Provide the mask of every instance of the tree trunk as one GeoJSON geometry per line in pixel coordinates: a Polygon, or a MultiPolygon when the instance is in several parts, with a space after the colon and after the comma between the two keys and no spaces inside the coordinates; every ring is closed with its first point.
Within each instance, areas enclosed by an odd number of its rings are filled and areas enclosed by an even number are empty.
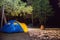
{"type": "Polygon", "coordinates": [[[40,23],[40,29],[43,30],[45,29],[45,27],[43,23],[43,21],[42,23],[39,19],[40,23]]]}
{"type": "Polygon", "coordinates": [[[5,18],[4,11],[4,6],[2,6],[2,13],[1,24],[1,29],[3,25],[3,20],[4,18],[4,22],[7,23],[6,16],[5,18]]]}
{"type": "Polygon", "coordinates": [[[7,23],[6,17],[4,13],[4,18],[3,16],[5,24],[7,23]]]}
{"type": "Polygon", "coordinates": [[[43,30],[45,29],[45,26],[41,24],[40,29],[43,30]]]}
{"type": "Polygon", "coordinates": [[[3,23],[4,11],[4,7],[2,5],[2,13],[1,24],[1,29],[3,24],[3,23]]]}
{"type": "Polygon", "coordinates": [[[33,26],[33,12],[32,14],[32,28],[33,26]]]}

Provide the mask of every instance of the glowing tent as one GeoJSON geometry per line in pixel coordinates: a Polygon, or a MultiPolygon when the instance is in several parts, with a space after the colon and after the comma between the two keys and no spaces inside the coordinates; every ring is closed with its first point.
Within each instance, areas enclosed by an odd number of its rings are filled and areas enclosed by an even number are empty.
{"type": "Polygon", "coordinates": [[[3,26],[1,31],[4,32],[8,33],[19,32],[28,32],[28,29],[26,24],[25,23],[21,23],[15,20],[9,20],[11,21],[7,21],[9,22],[3,26]]]}

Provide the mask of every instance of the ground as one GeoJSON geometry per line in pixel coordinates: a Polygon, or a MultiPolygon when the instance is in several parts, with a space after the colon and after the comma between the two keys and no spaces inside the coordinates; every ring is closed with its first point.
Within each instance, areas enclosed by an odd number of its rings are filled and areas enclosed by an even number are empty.
{"type": "Polygon", "coordinates": [[[29,40],[29,34],[27,33],[18,33],[8,34],[4,34],[4,33],[0,35],[0,40],[29,40]]]}
{"type": "Polygon", "coordinates": [[[29,28],[29,32],[27,33],[13,33],[9,34],[5,33],[0,33],[0,40],[60,40],[60,29],[49,29],[45,30],[47,29],[43,30],[31,28],[29,28]]]}

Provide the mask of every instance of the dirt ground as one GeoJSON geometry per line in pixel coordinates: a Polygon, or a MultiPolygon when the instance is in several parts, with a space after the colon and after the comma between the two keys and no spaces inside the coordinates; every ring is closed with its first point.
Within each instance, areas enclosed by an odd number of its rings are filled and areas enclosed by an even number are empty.
{"type": "Polygon", "coordinates": [[[0,40],[29,40],[29,34],[27,33],[17,33],[9,34],[4,33],[0,34],[0,40]]]}

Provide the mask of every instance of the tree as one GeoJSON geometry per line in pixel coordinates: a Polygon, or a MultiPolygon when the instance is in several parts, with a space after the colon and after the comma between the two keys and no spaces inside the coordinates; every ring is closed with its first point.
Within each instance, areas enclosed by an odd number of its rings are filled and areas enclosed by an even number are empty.
{"type": "MultiPolygon", "coordinates": [[[[0,0],[0,5],[2,7],[2,20],[3,20],[3,18],[6,19],[6,17],[4,17],[5,15],[4,13],[6,12],[7,15],[17,16],[22,13],[21,12],[23,12],[24,15],[26,12],[27,14],[31,14],[32,11],[32,7],[31,6],[27,6],[28,5],[20,0],[0,0]],[[6,11],[4,12],[4,11],[6,11]],[[4,14],[4,15],[3,15],[4,14]]],[[[5,21],[5,24],[7,21],[5,21]]],[[[1,24],[2,24],[2,21],[1,24]]]]}
{"type": "Polygon", "coordinates": [[[32,14],[33,9],[32,6],[27,6],[23,8],[22,7],[21,13],[22,11],[24,15],[22,16],[26,17],[26,14],[32,14]]]}
{"type": "Polygon", "coordinates": [[[22,8],[26,6],[26,3],[25,3],[20,0],[8,0],[6,3],[6,8],[4,9],[8,12],[6,13],[9,13],[13,16],[18,16],[19,13],[20,15],[21,9],[22,8]]]}
{"type": "Polygon", "coordinates": [[[58,0],[58,5],[60,8],[60,0],[58,0]]]}
{"type": "Polygon", "coordinates": [[[4,18],[5,23],[7,23],[6,20],[6,18],[4,14],[4,0],[0,0],[0,7],[2,7],[2,15],[1,22],[1,26],[2,28],[3,20],[4,18]]]}
{"type": "Polygon", "coordinates": [[[7,13],[7,15],[18,16],[18,14],[22,13],[21,12],[25,13],[26,12],[29,14],[31,14],[32,10],[32,6],[27,6],[27,3],[23,2],[20,0],[9,0],[5,1],[7,0],[4,1],[5,5],[5,10],[7,13]],[[8,14],[9,13],[11,14],[8,14]]]}
{"type": "Polygon", "coordinates": [[[32,0],[33,2],[32,1],[33,11],[33,18],[34,18],[38,17],[41,25],[44,25],[42,24],[46,23],[46,18],[47,20],[48,16],[52,16],[53,13],[51,5],[49,5],[49,0],[32,0]]]}

